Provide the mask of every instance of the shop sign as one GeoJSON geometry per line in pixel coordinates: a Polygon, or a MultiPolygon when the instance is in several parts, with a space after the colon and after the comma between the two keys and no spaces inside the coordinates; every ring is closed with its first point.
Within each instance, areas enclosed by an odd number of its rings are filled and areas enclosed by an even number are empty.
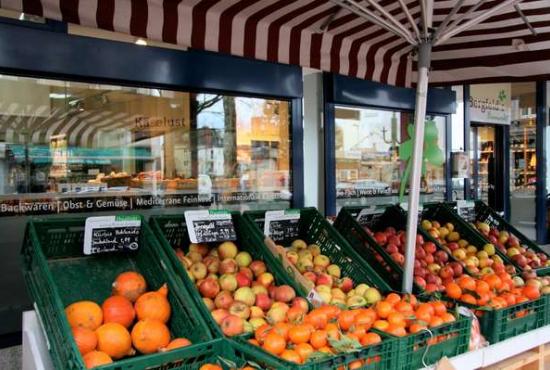
{"type": "Polygon", "coordinates": [[[141,224],[141,217],[137,215],[120,215],[118,216],[110,216],[90,217],[86,219],[84,241],[84,254],[87,255],[110,252],[135,251],[139,248],[139,239],[141,224]]]}
{"type": "Polygon", "coordinates": [[[237,239],[237,237],[233,222],[231,213],[229,211],[221,210],[199,210],[195,211],[187,211],[184,213],[185,221],[187,225],[189,237],[192,243],[204,243],[217,242],[232,241],[237,239]]]}
{"type": "Polygon", "coordinates": [[[469,105],[470,120],[476,122],[509,125],[511,120],[511,84],[483,84],[479,85],[471,85],[469,105]]]}
{"type": "Polygon", "coordinates": [[[183,128],[188,126],[186,118],[157,117],[149,117],[141,116],[134,119],[134,129],[143,129],[152,130],[156,129],[177,128],[183,128]]]}
{"type": "Polygon", "coordinates": [[[299,237],[300,215],[300,210],[290,209],[289,210],[269,211],[265,212],[264,235],[271,238],[275,241],[289,240],[295,239],[299,237]]]}

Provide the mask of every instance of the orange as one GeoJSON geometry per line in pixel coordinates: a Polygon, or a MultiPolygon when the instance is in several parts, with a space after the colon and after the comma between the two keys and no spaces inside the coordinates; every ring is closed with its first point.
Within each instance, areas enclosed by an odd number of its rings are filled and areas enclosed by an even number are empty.
{"type": "Polygon", "coordinates": [[[402,299],[403,302],[407,302],[410,303],[413,308],[414,309],[418,302],[417,301],[417,297],[416,299],[415,295],[408,293],[409,294],[405,294],[402,299]]]}
{"type": "Polygon", "coordinates": [[[477,280],[476,285],[476,290],[475,290],[477,294],[486,293],[492,288],[490,286],[486,281],[482,280],[477,280]]]}
{"type": "Polygon", "coordinates": [[[431,320],[432,314],[431,316],[431,312],[433,312],[433,308],[430,307],[432,306],[422,306],[421,304],[415,312],[416,319],[423,322],[427,324],[431,320]]]}
{"type": "Polygon", "coordinates": [[[443,324],[444,324],[444,320],[442,318],[435,316],[430,320],[429,325],[431,328],[439,326],[443,324]]]}
{"type": "Polygon", "coordinates": [[[361,342],[362,345],[365,346],[373,344],[380,343],[381,341],[381,337],[376,333],[367,333],[362,337],[361,342]]]}
{"type": "Polygon", "coordinates": [[[199,370],[223,370],[221,366],[216,365],[212,364],[204,364],[206,365],[202,365],[199,370]]]}
{"type": "Polygon", "coordinates": [[[333,323],[328,323],[324,330],[327,334],[327,337],[330,338],[337,340],[339,340],[341,336],[341,334],[340,330],[337,325],[333,323]]]}
{"type": "Polygon", "coordinates": [[[310,337],[310,341],[309,341],[313,348],[318,349],[323,347],[327,345],[328,341],[327,334],[324,330],[316,330],[316,331],[312,333],[310,337]]]}
{"type": "Polygon", "coordinates": [[[450,313],[446,313],[442,315],[441,318],[442,319],[444,323],[448,323],[456,321],[456,320],[455,316],[450,313]]]}
{"type": "Polygon", "coordinates": [[[287,315],[287,317],[288,321],[292,323],[299,322],[302,320],[305,315],[304,311],[300,308],[298,307],[292,307],[288,310],[287,315]]]}
{"type": "Polygon", "coordinates": [[[379,317],[384,319],[388,317],[389,315],[393,310],[393,308],[390,303],[382,301],[377,303],[376,310],[379,317]]]}
{"type": "Polygon", "coordinates": [[[346,331],[348,331],[354,324],[355,316],[357,315],[358,311],[354,310],[349,310],[347,311],[342,311],[339,316],[338,319],[338,324],[341,330],[346,331]]]}
{"type": "Polygon", "coordinates": [[[266,335],[264,340],[263,349],[275,355],[279,355],[282,354],[286,347],[286,342],[283,337],[279,334],[274,332],[270,332],[270,333],[266,335]]]}
{"type": "Polygon", "coordinates": [[[394,292],[387,294],[385,301],[389,303],[393,306],[399,302],[401,301],[401,297],[396,293],[392,293],[394,292]]]}
{"type": "Polygon", "coordinates": [[[356,360],[354,361],[349,363],[347,368],[351,370],[356,369],[361,369],[364,363],[362,360],[356,360]]]}
{"type": "Polygon", "coordinates": [[[516,304],[516,298],[513,294],[509,293],[505,293],[501,294],[501,296],[506,302],[508,306],[510,306],[516,304]]]}
{"type": "Polygon", "coordinates": [[[329,320],[330,320],[337,317],[340,314],[341,310],[338,306],[334,305],[324,305],[318,308],[320,310],[325,313],[328,319],[329,320]]]}
{"type": "Polygon", "coordinates": [[[357,336],[357,337],[362,338],[367,332],[370,328],[370,324],[368,327],[363,325],[358,325],[360,326],[354,326],[352,331],[350,332],[353,333],[357,336]]]}
{"type": "Polygon", "coordinates": [[[263,324],[256,329],[255,332],[254,336],[257,341],[261,343],[263,342],[263,340],[268,333],[269,332],[271,331],[272,327],[271,325],[267,324],[263,324]]]}
{"type": "Polygon", "coordinates": [[[274,325],[273,330],[274,331],[282,336],[286,340],[284,341],[288,341],[288,334],[289,330],[294,326],[292,324],[285,322],[279,322],[274,325]]]}
{"type": "Polygon", "coordinates": [[[249,342],[250,343],[257,346],[261,346],[260,342],[258,340],[254,339],[253,340],[252,338],[248,340],[249,342]]]}
{"type": "Polygon", "coordinates": [[[384,331],[388,328],[389,324],[390,325],[388,321],[384,320],[377,320],[373,323],[372,327],[379,330],[384,331]]]}
{"type": "Polygon", "coordinates": [[[294,346],[294,350],[298,353],[302,361],[302,363],[306,361],[308,357],[314,350],[312,346],[310,344],[306,343],[301,343],[294,346]]]}
{"type": "Polygon", "coordinates": [[[413,323],[409,328],[409,332],[412,333],[416,333],[420,331],[428,329],[426,325],[422,325],[417,323],[413,323]]]}
{"type": "Polygon", "coordinates": [[[475,305],[477,302],[476,298],[473,295],[469,294],[464,294],[460,297],[460,301],[470,304],[475,305]]]}
{"type": "Polygon", "coordinates": [[[453,299],[458,299],[461,297],[462,293],[462,289],[458,283],[452,282],[445,285],[447,296],[453,299]]]}
{"type": "Polygon", "coordinates": [[[516,299],[516,304],[524,303],[525,302],[529,301],[529,299],[527,297],[523,296],[518,296],[516,299]]]}
{"type": "Polygon", "coordinates": [[[373,322],[378,319],[378,316],[376,312],[373,308],[366,308],[361,311],[361,313],[367,315],[371,317],[371,322],[373,322]]]}
{"type": "Polygon", "coordinates": [[[363,335],[361,333],[353,332],[348,332],[346,335],[346,337],[350,340],[356,340],[359,344],[363,335]]]}
{"type": "Polygon", "coordinates": [[[311,335],[311,331],[310,330],[307,326],[303,325],[296,325],[289,330],[288,335],[291,342],[295,344],[306,343],[310,340],[311,335]]]}
{"type": "Polygon", "coordinates": [[[433,308],[434,309],[434,313],[436,316],[440,316],[440,317],[447,312],[447,309],[444,303],[440,301],[432,301],[434,302],[430,302],[430,304],[433,308]]]}
{"type": "Polygon", "coordinates": [[[486,281],[489,285],[491,288],[495,289],[500,285],[502,281],[501,280],[497,275],[493,274],[487,274],[482,277],[482,280],[486,281]]]}
{"type": "Polygon", "coordinates": [[[476,283],[474,279],[468,276],[464,275],[460,280],[459,282],[459,286],[464,290],[473,291],[475,291],[476,287],[476,283]]]}
{"type": "Polygon", "coordinates": [[[319,309],[313,309],[306,317],[306,322],[308,322],[312,324],[316,329],[324,329],[328,322],[328,318],[326,314],[323,310],[319,309]]]}
{"type": "Polygon", "coordinates": [[[369,327],[372,325],[373,321],[372,317],[370,314],[366,313],[361,313],[357,315],[356,315],[354,319],[354,325],[358,326],[359,325],[368,325],[369,327]]]}
{"type": "Polygon", "coordinates": [[[412,306],[410,303],[403,301],[399,301],[394,307],[397,312],[403,312],[401,313],[408,312],[413,311],[412,306]]]}
{"type": "Polygon", "coordinates": [[[320,348],[319,347],[318,352],[329,354],[334,354],[333,350],[331,348],[325,346],[325,347],[320,348]]]}
{"type": "Polygon", "coordinates": [[[496,288],[498,293],[505,292],[509,292],[511,288],[510,289],[510,284],[507,282],[501,282],[496,288]]]}
{"type": "Polygon", "coordinates": [[[407,324],[405,318],[403,314],[398,312],[393,312],[389,314],[387,321],[388,321],[390,325],[392,325],[400,327],[405,328],[407,324]]]}
{"type": "Polygon", "coordinates": [[[295,362],[293,363],[301,364],[302,362],[301,356],[299,354],[296,350],[290,349],[286,349],[281,353],[280,357],[290,362],[295,362]]]}
{"type": "Polygon", "coordinates": [[[522,293],[524,296],[531,300],[532,300],[536,299],[540,297],[540,292],[538,288],[533,285],[525,285],[523,288],[522,293]]]}
{"type": "Polygon", "coordinates": [[[491,299],[488,293],[478,293],[477,305],[481,306],[485,306],[490,299],[491,299]]]}
{"type": "Polygon", "coordinates": [[[403,337],[407,335],[407,333],[404,327],[393,325],[391,323],[385,331],[386,332],[389,334],[399,337],[403,337]]]}
{"type": "Polygon", "coordinates": [[[430,303],[421,303],[418,307],[417,311],[418,310],[426,310],[432,317],[435,313],[435,311],[433,307],[430,303]]]}

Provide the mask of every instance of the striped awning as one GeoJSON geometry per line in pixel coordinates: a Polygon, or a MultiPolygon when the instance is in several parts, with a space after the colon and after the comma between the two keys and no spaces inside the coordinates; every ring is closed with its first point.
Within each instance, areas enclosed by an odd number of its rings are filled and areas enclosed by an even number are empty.
{"type": "Polygon", "coordinates": [[[463,25],[478,15],[502,4],[506,5],[480,23],[459,33],[433,49],[430,82],[436,85],[470,82],[507,81],[549,78],[550,72],[550,0],[487,1],[481,0],[378,0],[374,1],[348,0],[89,0],[0,0],[0,7],[91,27],[115,31],[169,43],[273,62],[298,65],[395,85],[409,86],[416,81],[414,46],[382,27],[351,10],[353,3],[358,4],[382,19],[385,12],[399,22],[394,26],[410,33],[421,23],[421,4],[433,8],[433,28],[439,27],[451,12],[456,9],[449,23],[455,26],[463,25]]]}

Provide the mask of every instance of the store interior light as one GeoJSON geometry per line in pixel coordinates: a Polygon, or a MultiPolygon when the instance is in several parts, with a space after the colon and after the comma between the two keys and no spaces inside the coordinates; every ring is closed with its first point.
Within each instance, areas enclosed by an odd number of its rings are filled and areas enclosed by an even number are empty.
{"type": "Polygon", "coordinates": [[[136,39],[135,43],[136,45],[147,46],[147,41],[141,38],[137,38],[139,39],[136,39]]]}
{"type": "Polygon", "coordinates": [[[71,94],[57,93],[50,93],[49,96],[52,99],[65,99],[71,96],[69,95],[71,94]]]}

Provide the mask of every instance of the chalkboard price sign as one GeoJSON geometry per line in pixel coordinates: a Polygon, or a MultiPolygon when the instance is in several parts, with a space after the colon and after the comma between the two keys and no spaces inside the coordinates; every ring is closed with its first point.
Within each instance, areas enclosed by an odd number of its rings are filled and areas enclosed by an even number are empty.
{"type": "Polygon", "coordinates": [[[458,201],[457,202],[457,214],[463,219],[468,222],[474,222],[476,219],[475,206],[475,202],[472,201],[460,200],[458,201]]]}
{"type": "Polygon", "coordinates": [[[269,237],[275,241],[279,241],[291,239],[295,239],[299,237],[300,217],[300,211],[298,210],[288,209],[290,210],[268,211],[265,214],[264,233],[266,237],[269,237]]]}
{"type": "Polygon", "coordinates": [[[139,240],[141,225],[141,216],[101,216],[99,217],[91,217],[87,218],[85,226],[84,247],[84,254],[88,255],[102,253],[128,251],[136,251],[139,247],[139,240]]]}
{"type": "Polygon", "coordinates": [[[385,210],[385,207],[379,207],[374,206],[368,207],[362,209],[359,213],[356,218],[357,222],[362,226],[366,226],[372,228],[377,222],[381,217],[385,210]]]}
{"type": "Polygon", "coordinates": [[[237,239],[236,233],[231,215],[229,211],[219,210],[201,210],[197,211],[185,211],[185,220],[188,227],[188,231],[189,237],[192,243],[207,243],[214,242],[233,241],[237,239]]]}

